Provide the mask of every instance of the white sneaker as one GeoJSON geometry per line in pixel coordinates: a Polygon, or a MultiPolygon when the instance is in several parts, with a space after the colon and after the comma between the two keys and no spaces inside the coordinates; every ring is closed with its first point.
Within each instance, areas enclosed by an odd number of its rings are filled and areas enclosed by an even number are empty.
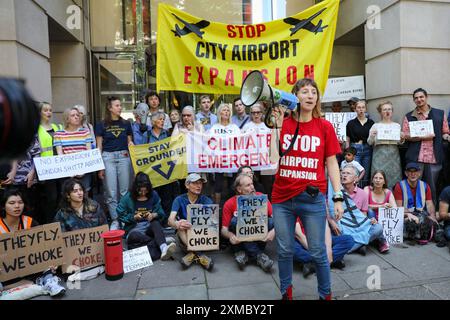
{"type": "Polygon", "coordinates": [[[118,230],[120,229],[120,225],[118,220],[113,220],[110,226],[110,230],[112,231],[113,230],[118,230]]]}
{"type": "Polygon", "coordinates": [[[172,256],[176,249],[176,244],[174,243],[170,243],[166,248],[161,254],[161,258],[159,258],[163,261],[169,260],[172,256]]]}
{"type": "Polygon", "coordinates": [[[47,291],[49,295],[53,297],[58,296],[64,295],[66,290],[63,286],[60,285],[61,279],[58,277],[51,274],[47,274],[47,275],[37,279],[37,284],[43,287],[45,291],[47,291]]]}

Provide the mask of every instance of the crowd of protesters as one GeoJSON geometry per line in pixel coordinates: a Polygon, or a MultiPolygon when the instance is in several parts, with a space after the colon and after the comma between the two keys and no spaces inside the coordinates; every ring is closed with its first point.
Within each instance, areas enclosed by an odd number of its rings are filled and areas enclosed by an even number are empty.
{"type": "MultiPolygon", "coordinates": [[[[172,136],[194,132],[217,136],[273,132],[264,123],[265,106],[260,101],[251,107],[248,114],[240,99],[236,98],[232,104],[220,103],[215,115],[212,110],[214,102],[209,95],[200,96],[199,113],[190,105],[164,113],[159,95],[150,91],[144,98],[150,112],[145,120],[136,112],[133,124],[121,117],[122,108],[120,98],[108,98],[103,118],[95,127],[88,122],[85,108],[78,105],[63,111],[63,126],[52,123],[52,105],[40,102],[41,122],[36,138],[23,157],[1,167],[1,206],[0,233],[8,233],[46,223],[59,222],[63,232],[109,224],[111,230],[124,229],[129,249],[147,245],[153,259],[170,259],[176,247],[175,243],[166,239],[166,233],[173,229],[177,231],[178,245],[185,253],[180,262],[185,269],[196,262],[209,271],[215,263],[206,253],[187,251],[187,231],[192,227],[187,220],[187,204],[219,204],[221,213],[221,242],[230,244],[238,267],[242,270],[252,260],[266,272],[272,271],[273,259],[263,252],[268,241],[277,240],[280,271],[281,293],[285,299],[292,299],[292,261],[302,264],[304,277],[317,271],[320,299],[331,299],[329,268],[345,268],[344,255],[353,252],[365,255],[367,245],[374,243],[381,254],[391,250],[378,221],[378,208],[405,207],[404,237],[412,244],[436,241],[438,246],[446,246],[450,240],[450,186],[445,187],[444,160],[446,156],[445,142],[450,140],[447,118],[445,111],[429,106],[427,92],[420,88],[413,92],[414,109],[406,114],[401,125],[392,121],[395,106],[387,100],[377,107],[381,120],[376,123],[367,116],[367,102],[354,98],[350,101],[357,117],[347,123],[347,141],[338,141],[331,125],[322,118],[318,89],[314,82],[305,79],[293,88],[302,103],[300,110],[280,121],[281,135],[294,134],[298,125],[302,134],[321,136],[325,143],[320,155],[319,181],[313,188],[304,182],[298,183],[272,172],[254,172],[251,167],[241,167],[237,173],[190,173],[186,179],[155,188],[146,174],[132,171],[129,146],[157,142],[172,136]],[[77,153],[95,148],[101,151],[105,170],[71,178],[38,181],[32,158],[77,153]],[[269,234],[265,240],[253,243],[240,243],[236,236],[236,195],[267,194],[274,205],[269,202],[269,234]],[[432,120],[435,134],[420,138],[411,137],[409,123],[419,120],[432,120]],[[377,131],[383,123],[395,126],[401,131],[399,140],[377,140],[377,131]],[[94,180],[103,184],[103,200],[100,204],[92,199],[94,180]],[[340,143],[346,144],[343,153],[340,143]]],[[[50,277],[49,285],[56,295],[63,292],[55,283],[55,278],[50,277]]],[[[283,151],[300,156],[305,155],[294,147],[283,151]]]]}

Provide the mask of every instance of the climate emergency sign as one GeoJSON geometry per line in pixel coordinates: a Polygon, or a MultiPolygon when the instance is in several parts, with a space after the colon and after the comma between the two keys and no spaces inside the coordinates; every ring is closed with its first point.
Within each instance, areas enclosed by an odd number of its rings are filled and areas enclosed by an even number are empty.
{"type": "Polygon", "coordinates": [[[267,237],[268,231],[268,199],[267,195],[260,195],[258,196],[241,196],[237,197],[237,205],[238,211],[237,220],[236,235],[240,242],[262,241],[267,237]]]}
{"type": "Polygon", "coordinates": [[[104,261],[104,252],[103,239],[101,238],[101,234],[109,230],[107,224],[99,227],[86,229],[82,229],[64,233],[62,235],[64,246],[64,263],[61,270],[65,273],[68,273],[72,272],[71,268],[75,266],[79,267],[81,270],[97,266],[102,265],[104,261]]]}
{"type": "Polygon", "coordinates": [[[272,170],[277,168],[277,163],[271,161],[270,155],[271,133],[262,133],[252,132],[247,134],[233,135],[230,134],[216,135],[193,133],[189,133],[187,141],[188,161],[188,172],[202,172],[215,173],[219,172],[228,173],[236,173],[241,166],[249,166],[256,170],[272,170]]]}
{"type": "Polygon", "coordinates": [[[207,205],[195,204],[193,205],[188,205],[187,210],[187,221],[192,224],[192,228],[188,230],[187,234],[188,238],[188,244],[187,246],[189,251],[204,251],[219,250],[219,205],[207,205]]]}
{"type": "Polygon", "coordinates": [[[0,282],[2,282],[44,271],[51,266],[60,266],[63,262],[64,254],[60,223],[54,223],[36,227],[28,230],[22,230],[10,233],[0,235],[0,282]]]}

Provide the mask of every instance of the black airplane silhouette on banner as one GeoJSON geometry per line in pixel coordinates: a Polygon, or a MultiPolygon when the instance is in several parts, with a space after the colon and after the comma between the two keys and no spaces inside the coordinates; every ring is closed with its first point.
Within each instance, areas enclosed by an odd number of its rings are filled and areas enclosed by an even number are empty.
{"type": "Polygon", "coordinates": [[[303,29],[311,32],[316,34],[324,31],[324,29],[328,27],[328,25],[324,26],[322,26],[322,20],[319,21],[318,25],[314,25],[311,21],[321,14],[322,12],[326,10],[326,8],[323,8],[323,9],[319,11],[310,17],[309,18],[300,20],[292,17],[285,18],[283,21],[288,24],[293,25],[294,25],[294,27],[290,29],[291,33],[291,36],[295,34],[300,30],[303,29]]]}
{"type": "Polygon", "coordinates": [[[175,23],[175,30],[171,30],[175,35],[177,37],[181,37],[186,35],[192,33],[196,34],[199,38],[203,39],[203,34],[206,33],[200,30],[203,29],[209,26],[211,22],[204,20],[202,20],[194,24],[188,22],[182,19],[176,15],[172,13],[173,16],[184,24],[185,26],[182,30],[177,23],[176,25],[175,23]]]}

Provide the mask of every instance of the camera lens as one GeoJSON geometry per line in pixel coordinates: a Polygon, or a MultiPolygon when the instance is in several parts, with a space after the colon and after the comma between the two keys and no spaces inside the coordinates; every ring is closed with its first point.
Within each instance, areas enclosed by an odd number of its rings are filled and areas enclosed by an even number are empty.
{"type": "Polygon", "coordinates": [[[12,159],[17,158],[24,154],[31,144],[32,140],[35,136],[39,126],[40,120],[39,112],[36,104],[33,100],[21,81],[16,79],[0,78],[0,160],[12,159]]]}

